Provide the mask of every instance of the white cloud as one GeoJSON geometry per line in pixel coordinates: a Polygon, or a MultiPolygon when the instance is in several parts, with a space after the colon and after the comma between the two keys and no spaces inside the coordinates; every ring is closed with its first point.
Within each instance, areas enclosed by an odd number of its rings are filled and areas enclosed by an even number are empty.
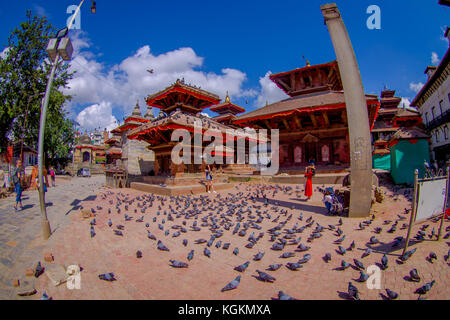
{"type": "Polygon", "coordinates": [[[417,93],[421,90],[424,85],[422,82],[417,83],[411,82],[409,85],[410,90],[411,90],[417,93]]]}
{"type": "Polygon", "coordinates": [[[256,103],[256,107],[262,107],[266,105],[266,101],[269,104],[283,100],[290,97],[282,91],[269,77],[272,71],[268,71],[265,76],[260,78],[259,82],[261,86],[261,90],[259,93],[256,103]]]}
{"type": "Polygon", "coordinates": [[[399,105],[399,107],[403,108],[404,107],[409,108],[411,103],[412,102],[408,99],[410,98],[403,97],[402,96],[401,101],[399,105]]]}
{"type": "Polygon", "coordinates": [[[50,16],[46,10],[46,9],[41,6],[37,5],[33,5],[33,7],[35,11],[38,16],[44,17],[44,16],[48,18],[49,16],[50,18],[50,16]]]}
{"type": "Polygon", "coordinates": [[[246,74],[240,70],[229,68],[223,68],[220,73],[206,72],[199,69],[203,66],[204,58],[198,56],[192,48],[181,48],[158,55],[152,54],[150,46],[146,45],[140,48],[132,55],[115,65],[108,67],[98,61],[99,55],[93,54],[90,50],[92,46],[89,40],[83,32],[77,32],[72,38],[74,53],[71,65],[71,70],[76,72],[73,79],[68,84],[69,89],[64,92],[73,96],[69,109],[73,113],[73,106],[90,104],[109,103],[112,108],[119,108],[125,115],[129,115],[138,98],[141,106],[145,106],[144,98],[149,95],[161,90],[173,83],[178,79],[184,78],[185,83],[191,84],[216,94],[223,98],[228,90],[230,97],[256,97],[257,91],[243,89],[243,85],[246,80],[246,74]],[[148,73],[149,69],[153,69],[153,73],[148,73]]]}
{"type": "Polygon", "coordinates": [[[91,131],[98,128],[102,130],[105,128],[109,131],[117,127],[116,118],[112,114],[111,103],[103,101],[101,103],[92,105],[86,108],[79,113],[76,119],[82,129],[91,131]]]}
{"type": "Polygon", "coordinates": [[[437,53],[436,52],[432,52],[431,59],[432,64],[435,65],[439,64],[440,60],[437,53]]]}

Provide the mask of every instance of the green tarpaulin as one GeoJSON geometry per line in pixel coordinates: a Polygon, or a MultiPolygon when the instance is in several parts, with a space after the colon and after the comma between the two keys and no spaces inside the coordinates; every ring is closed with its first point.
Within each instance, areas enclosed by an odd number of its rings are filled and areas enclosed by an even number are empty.
{"type": "Polygon", "coordinates": [[[407,140],[401,140],[396,144],[390,147],[391,169],[391,175],[397,185],[403,183],[414,184],[414,173],[417,168],[419,171],[419,178],[423,178],[424,174],[424,160],[430,163],[429,146],[427,139],[418,139],[416,143],[412,143],[407,140]]]}
{"type": "Polygon", "coordinates": [[[376,154],[372,156],[373,162],[373,168],[375,169],[379,169],[386,170],[390,171],[391,167],[391,163],[390,154],[388,153],[386,154],[376,154]]]}

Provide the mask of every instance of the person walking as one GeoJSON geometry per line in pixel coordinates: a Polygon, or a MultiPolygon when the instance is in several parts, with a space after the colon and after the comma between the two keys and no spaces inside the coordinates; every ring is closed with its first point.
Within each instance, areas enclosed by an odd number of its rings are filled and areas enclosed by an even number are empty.
{"type": "Polygon", "coordinates": [[[56,187],[56,183],[55,180],[56,180],[54,167],[51,167],[50,169],[50,173],[52,185],[52,187],[56,187]]]}
{"type": "Polygon", "coordinates": [[[305,195],[307,198],[307,200],[310,200],[312,196],[313,192],[312,185],[312,178],[314,174],[311,166],[309,166],[305,168],[305,177],[307,178],[305,186],[305,195]]]}
{"type": "Polygon", "coordinates": [[[214,193],[216,193],[213,186],[213,178],[211,169],[209,164],[208,164],[205,170],[206,176],[206,180],[207,192],[210,193],[211,193],[211,190],[214,193]]]}
{"type": "Polygon", "coordinates": [[[330,214],[332,213],[332,208],[333,200],[329,189],[326,189],[324,194],[323,201],[328,211],[327,213],[330,214]]]}
{"type": "Polygon", "coordinates": [[[22,162],[21,160],[17,160],[16,165],[13,176],[13,183],[15,188],[16,198],[16,202],[14,206],[14,208],[17,212],[19,203],[20,205],[20,209],[23,210],[22,199],[21,200],[23,188],[22,187],[22,182],[24,178],[24,171],[22,167],[22,162]]]}

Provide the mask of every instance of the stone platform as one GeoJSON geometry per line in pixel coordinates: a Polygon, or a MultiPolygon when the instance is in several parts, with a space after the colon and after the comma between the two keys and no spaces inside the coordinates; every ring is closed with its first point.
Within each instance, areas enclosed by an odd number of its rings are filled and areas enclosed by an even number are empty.
{"type": "MultiPolygon", "coordinates": [[[[169,185],[164,187],[159,185],[147,183],[137,182],[132,182],[130,185],[131,189],[142,191],[148,193],[152,193],[160,195],[168,196],[172,196],[194,194],[198,194],[205,193],[206,189],[205,185],[199,183],[195,184],[187,185],[169,185]]],[[[226,189],[230,189],[235,185],[232,183],[213,183],[214,190],[218,191],[226,189]]]]}
{"type": "MultiPolygon", "coordinates": [[[[306,184],[306,178],[302,175],[283,175],[271,176],[240,175],[230,176],[229,175],[230,181],[241,182],[251,182],[249,181],[273,184],[306,184]]],[[[313,178],[313,184],[338,184],[342,185],[344,178],[349,174],[346,172],[344,173],[335,173],[323,174],[325,173],[316,174],[313,178]]]]}

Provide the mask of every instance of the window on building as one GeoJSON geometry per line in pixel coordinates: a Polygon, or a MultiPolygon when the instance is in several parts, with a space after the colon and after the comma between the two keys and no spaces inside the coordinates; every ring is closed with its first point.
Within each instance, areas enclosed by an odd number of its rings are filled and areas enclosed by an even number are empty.
{"type": "Polygon", "coordinates": [[[436,116],[435,111],[436,108],[434,107],[433,106],[431,110],[432,112],[432,119],[434,120],[436,116]]]}
{"type": "Polygon", "coordinates": [[[443,113],[444,106],[444,102],[442,99],[439,103],[440,110],[441,116],[443,113]]]}
{"type": "Polygon", "coordinates": [[[444,133],[444,139],[447,140],[448,140],[448,127],[446,124],[444,127],[444,131],[443,129],[444,133]]]}
{"type": "Polygon", "coordinates": [[[439,130],[436,130],[435,133],[435,140],[437,144],[439,141],[439,130]]]}
{"type": "Polygon", "coordinates": [[[425,122],[427,126],[429,121],[428,116],[428,112],[426,112],[425,115],[425,122]]]}

